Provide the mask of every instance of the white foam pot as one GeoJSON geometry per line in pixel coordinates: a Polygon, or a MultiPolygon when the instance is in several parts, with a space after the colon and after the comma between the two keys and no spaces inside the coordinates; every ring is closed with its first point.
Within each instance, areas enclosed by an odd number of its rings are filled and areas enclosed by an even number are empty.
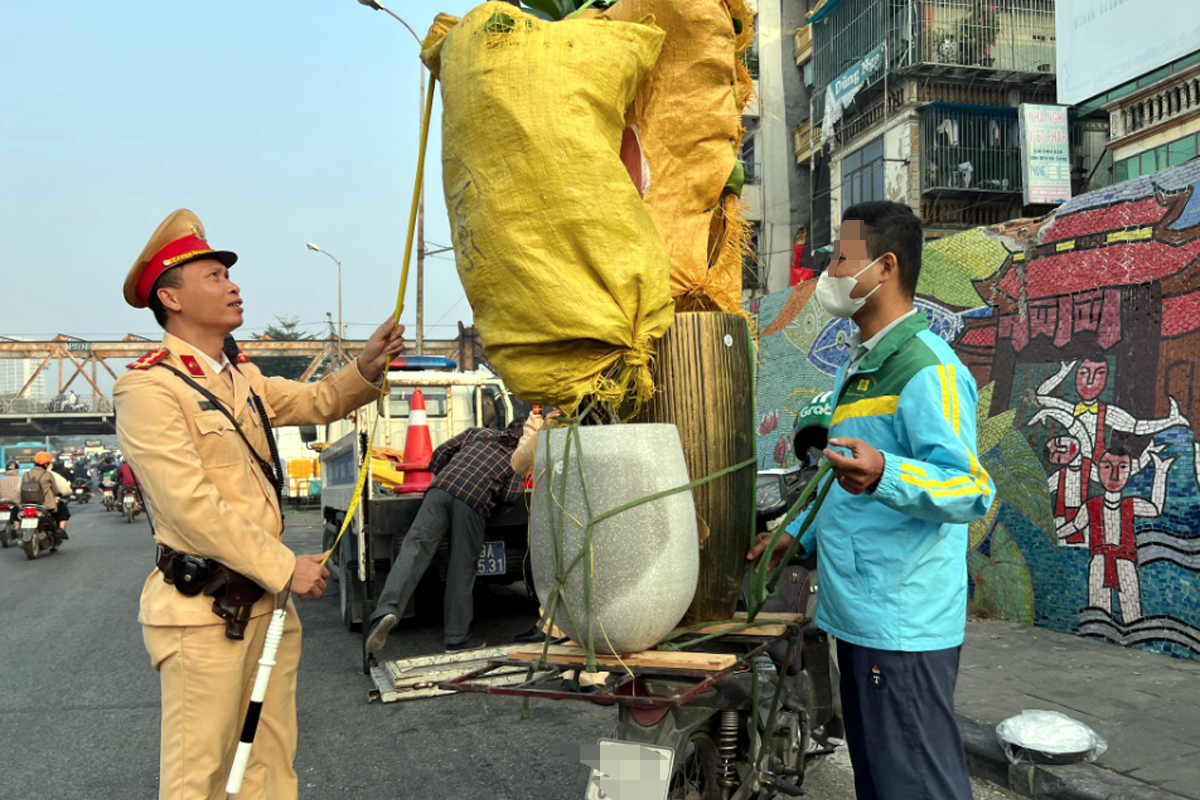
{"type": "MultiPolygon", "coordinates": [[[[581,467],[585,469],[592,517],[644,497],[690,482],[676,426],[667,424],[624,424],[580,427],[572,439],[569,455],[565,455],[569,429],[554,429],[539,433],[531,514],[531,560],[538,599],[549,609],[556,580],[556,537],[561,529],[561,558],[564,570],[583,549],[590,508],[583,495],[581,467]]],[[[598,523],[593,534],[591,625],[595,652],[622,654],[647,650],[675,627],[684,616],[696,592],[699,570],[698,537],[692,493],[688,490],[637,506],[598,523]]],[[[578,628],[573,625],[560,601],[554,623],[575,641],[586,641],[588,618],[583,579],[590,560],[585,558],[565,577],[565,591],[578,628]]]]}

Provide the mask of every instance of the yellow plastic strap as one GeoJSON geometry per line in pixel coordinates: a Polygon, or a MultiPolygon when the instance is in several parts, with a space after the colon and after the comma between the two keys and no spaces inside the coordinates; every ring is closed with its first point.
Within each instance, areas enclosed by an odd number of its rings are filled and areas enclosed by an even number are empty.
{"type": "MultiPolygon", "coordinates": [[[[425,160],[436,79],[431,74],[428,86],[422,123],[418,162],[403,259],[401,276],[394,316],[398,325],[403,311],[416,225],[417,215],[423,182],[425,160]]],[[[336,538],[329,551],[321,561],[321,566],[324,567],[338,546],[358,508],[363,493],[380,416],[381,407],[373,423],[370,437],[347,511],[336,538]]],[[[386,402],[390,393],[386,366],[378,403],[386,402]]],[[[343,575],[340,579],[345,580],[347,576],[343,575]]]]}

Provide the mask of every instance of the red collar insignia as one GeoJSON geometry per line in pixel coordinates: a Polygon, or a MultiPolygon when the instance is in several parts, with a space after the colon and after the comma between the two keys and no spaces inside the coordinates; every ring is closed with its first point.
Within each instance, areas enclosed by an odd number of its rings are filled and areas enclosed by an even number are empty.
{"type": "Polygon", "coordinates": [[[204,377],[205,373],[195,357],[190,355],[180,355],[180,360],[192,376],[199,377],[204,377]]]}
{"type": "Polygon", "coordinates": [[[133,362],[127,365],[126,369],[139,369],[144,370],[149,368],[158,363],[170,353],[169,349],[165,348],[161,348],[150,352],[133,362]]]}
{"type": "Polygon", "coordinates": [[[237,363],[240,364],[246,363],[250,363],[251,359],[246,355],[239,349],[237,357],[237,363]]]}

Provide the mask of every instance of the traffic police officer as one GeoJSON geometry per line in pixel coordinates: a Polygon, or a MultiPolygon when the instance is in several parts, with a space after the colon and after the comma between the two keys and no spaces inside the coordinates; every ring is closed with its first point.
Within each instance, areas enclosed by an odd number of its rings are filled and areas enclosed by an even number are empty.
{"type": "MultiPolygon", "coordinates": [[[[166,332],[160,347],[133,363],[113,389],[120,448],[142,481],[158,548],[157,567],[146,580],[141,596],[139,620],[152,664],[161,675],[162,713],[159,798],[174,800],[221,800],[276,595],[289,591],[301,599],[320,596],[329,572],[320,566],[321,554],[295,555],[282,541],[282,517],[264,419],[274,426],[321,424],[340,418],[377,397],[386,363],[403,350],[402,329],[391,318],[372,334],[360,358],[317,383],[307,384],[265,376],[240,353],[231,364],[223,346],[227,336],[243,323],[242,297],[228,275],[237,255],[210,247],[198,217],[183,208],[170,214],[154,233],[124,281],[124,299],[135,308],[150,307],[166,332]],[[236,619],[216,613],[221,600],[242,604],[236,619]],[[182,584],[193,578],[203,587],[182,584]]],[[[297,777],[292,766],[297,744],[296,687],[302,635],[299,619],[288,595],[287,624],[265,700],[247,774],[239,798],[277,800],[297,797],[297,777]]]]}

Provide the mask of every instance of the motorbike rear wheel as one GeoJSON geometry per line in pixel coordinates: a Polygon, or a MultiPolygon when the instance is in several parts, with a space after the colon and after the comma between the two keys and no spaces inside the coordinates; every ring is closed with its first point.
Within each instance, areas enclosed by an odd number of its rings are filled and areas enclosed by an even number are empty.
{"type": "Polygon", "coordinates": [[[136,513],[135,507],[133,505],[125,507],[125,515],[128,523],[133,524],[136,513]]]}
{"type": "Polygon", "coordinates": [[[716,743],[708,733],[698,731],[691,735],[683,752],[677,755],[677,760],[668,795],[668,800],[720,800],[722,793],[720,783],[721,763],[718,749],[716,743]]]}
{"type": "Polygon", "coordinates": [[[26,542],[22,542],[22,547],[28,560],[35,560],[40,554],[41,550],[40,545],[39,536],[35,534],[26,542]]]}

